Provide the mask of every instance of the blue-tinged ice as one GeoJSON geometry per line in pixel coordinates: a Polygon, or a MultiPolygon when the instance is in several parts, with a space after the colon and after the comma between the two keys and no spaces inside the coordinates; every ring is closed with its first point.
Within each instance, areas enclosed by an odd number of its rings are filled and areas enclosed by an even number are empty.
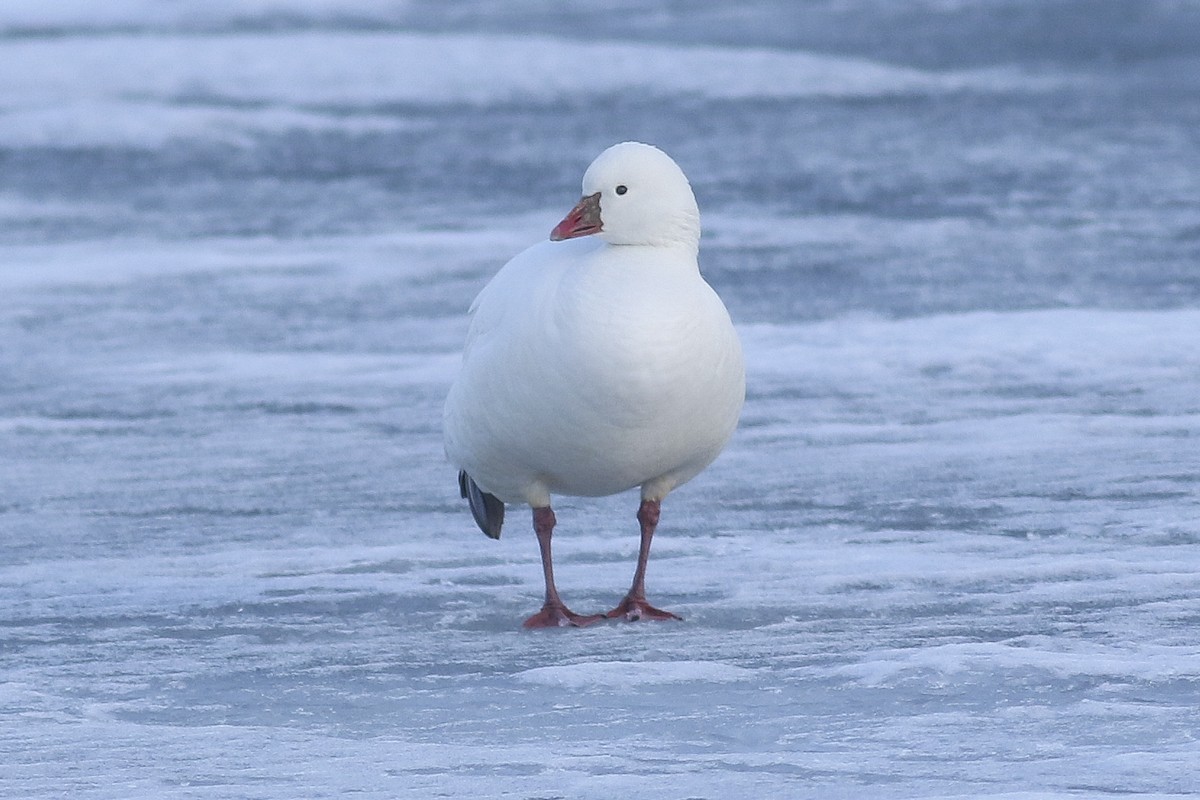
{"type": "MultiPolygon", "coordinates": [[[[1131,16],[1120,2],[729,3],[568,5],[287,0],[11,2],[0,5],[0,797],[23,798],[823,798],[1189,796],[1200,793],[1200,318],[1200,10],[1185,2],[1146,2],[1131,16]],[[722,458],[666,501],[648,576],[652,597],[686,620],[526,634],[519,623],[541,603],[541,571],[527,513],[513,507],[501,542],[477,533],[441,449],[440,405],[456,368],[470,299],[507,258],[542,237],[576,200],[581,170],[607,145],[630,138],[665,147],[691,177],[704,218],[701,266],[732,312],[745,344],[749,389],[741,428],[722,458]]],[[[556,576],[565,600],[580,613],[610,608],[628,588],[637,548],[636,497],[557,500],[556,576]]]]}

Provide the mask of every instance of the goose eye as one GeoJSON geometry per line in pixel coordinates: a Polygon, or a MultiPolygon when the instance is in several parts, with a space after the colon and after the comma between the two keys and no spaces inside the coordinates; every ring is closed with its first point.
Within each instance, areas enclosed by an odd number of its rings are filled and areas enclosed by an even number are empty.
{"type": "Polygon", "coordinates": [[[628,189],[625,185],[618,185],[615,189],[616,195],[623,195],[627,193],[628,189]]]}

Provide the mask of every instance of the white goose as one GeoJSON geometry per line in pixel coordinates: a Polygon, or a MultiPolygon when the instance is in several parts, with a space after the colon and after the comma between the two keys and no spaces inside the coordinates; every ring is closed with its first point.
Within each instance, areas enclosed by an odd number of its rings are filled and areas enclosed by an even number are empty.
{"type": "Polygon", "coordinates": [[[545,580],[545,605],[523,624],[528,628],[589,624],[605,617],[679,619],[645,601],[645,568],[663,497],[711,464],[734,432],[744,397],[744,371],[740,343],[723,303],[700,275],[697,262],[700,231],[698,206],[685,175],[671,158],[655,147],[628,141],[609,148],[592,163],[583,178],[583,198],[553,230],[549,241],[534,245],[508,262],[474,300],[461,371],[450,389],[444,412],[445,450],[451,462],[460,468],[460,486],[483,533],[499,539],[505,503],[527,503],[532,509],[545,580]],[[554,582],[550,542],[555,523],[551,495],[603,496],[641,487],[641,543],[633,583],[623,602],[605,615],[575,615],[561,601],[554,582]]]}

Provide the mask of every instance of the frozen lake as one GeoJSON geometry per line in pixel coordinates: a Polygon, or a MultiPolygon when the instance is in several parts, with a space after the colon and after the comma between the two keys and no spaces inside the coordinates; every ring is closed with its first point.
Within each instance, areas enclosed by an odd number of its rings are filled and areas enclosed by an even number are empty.
{"type": "MultiPolygon", "coordinates": [[[[0,796],[15,798],[781,798],[943,798],[1181,797],[1200,795],[1200,8],[1189,0],[964,0],[630,4],[617,14],[545,3],[191,2],[11,2],[0,6],[0,796]],[[440,414],[475,293],[509,256],[543,237],[577,199],[583,168],[607,145],[628,138],[658,143],[690,174],[703,213],[702,269],[728,305],[746,345],[749,389],[742,425],[725,455],[666,501],[648,577],[651,598],[686,620],[524,633],[519,623],[541,603],[541,572],[527,511],[514,508],[499,543],[477,532],[441,451],[440,414]]],[[[556,572],[565,601],[580,613],[611,607],[627,589],[637,549],[636,496],[557,501],[556,572]]]]}

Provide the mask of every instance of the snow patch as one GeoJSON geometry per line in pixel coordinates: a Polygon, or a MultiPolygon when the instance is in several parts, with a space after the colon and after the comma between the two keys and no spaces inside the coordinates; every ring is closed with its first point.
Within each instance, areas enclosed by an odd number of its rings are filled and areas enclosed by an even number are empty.
{"type": "Polygon", "coordinates": [[[20,67],[0,73],[0,143],[29,146],[75,146],[119,143],[152,149],[182,137],[238,145],[257,133],[341,129],[351,133],[404,127],[404,115],[379,112],[388,106],[549,102],[605,97],[644,101],[664,95],[688,95],[719,100],[821,97],[857,98],[939,94],[963,91],[1002,93],[1044,90],[1048,81],[1007,68],[938,72],[845,57],[793,51],[612,42],[588,42],[546,37],[474,34],[362,33],[292,33],[256,34],[65,37],[6,41],[6,63],[20,67]]]}
{"type": "Polygon", "coordinates": [[[517,674],[518,681],[569,689],[606,688],[627,688],[637,686],[688,683],[725,683],[752,680],[758,671],[719,662],[687,660],[683,661],[601,661],[533,668],[517,674]]]}

